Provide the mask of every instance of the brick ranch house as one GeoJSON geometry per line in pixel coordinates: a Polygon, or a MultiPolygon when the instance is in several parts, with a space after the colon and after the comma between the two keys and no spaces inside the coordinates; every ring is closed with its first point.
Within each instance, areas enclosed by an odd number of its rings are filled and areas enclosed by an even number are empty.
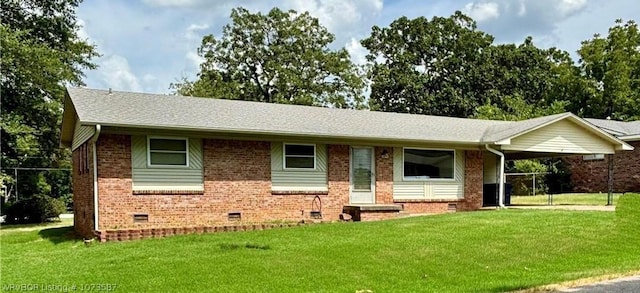
{"type": "Polygon", "coordinates": [[[571,172],[571,184],[575,192],[608,192],[608,163],[611,158],[613,161],[613,192],[640,192],[640,121],[625,122],[601,119],[589,119],[588,117],[587,121],[595,125],[601,129],[634,147],[633,151],[617,153],[611,157],[601,154],[568,157],[563,159],[568,165],[571,172]]]}
{"type": "Polygon", "coordinates": [[[317,219],[337,221],[343,212],[351,214],[356,221],[394,217],[401,213],[440,213],[450,211],[473,211],[483,206],[483,183],[498,183],[501,204],[504,191],[502,179],[504,160],[554,155],[610,154],[633,147],[570,113],[516,122],[482,120],[238,101],[73,88],[68,88],[64,105],[61,144],[72,149],[73,158],[74,223],[76,232],[85,237],[97,237],[102,240],[125,239],[215,230],[222,227],[247,228],[264,227],[265,223],[283,223],[317,219]]]}

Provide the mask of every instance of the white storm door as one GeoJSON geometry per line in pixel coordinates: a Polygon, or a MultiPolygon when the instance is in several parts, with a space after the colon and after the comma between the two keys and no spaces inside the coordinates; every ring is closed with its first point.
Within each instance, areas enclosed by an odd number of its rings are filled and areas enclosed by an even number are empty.
{"type": "Polygon", "coordinates": [[[350,182],[350,202],[356,204],[371,204],[375,203],[375,190],[374,157],[374,150],[370,147],[351,147],[350,182]]]}

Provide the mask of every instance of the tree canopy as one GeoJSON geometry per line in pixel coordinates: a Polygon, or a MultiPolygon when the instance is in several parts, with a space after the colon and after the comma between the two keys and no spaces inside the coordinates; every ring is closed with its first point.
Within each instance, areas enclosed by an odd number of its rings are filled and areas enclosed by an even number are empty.
{"type": "Polygon", "coordinates": [[[610,29],[607,36],[603,37],[597,34],[592,39],[583,41],[578,53],[580,57],[580,68],[585,79],[584,85],[585,95],[575,98],[571,110],[583,116],[599,118],[609,118],[619,120],[635,120],[640,119],[640,36],[637,23],[632,20],[625,23],[619,18],[610,29]]]}
{"type": "Polygon", "coordinates": [[[383,28],[374,25],[370,36],[360,43],[370,51],[367,58],[371,64],[369,76],[371,82],[370,109],[383,111],[467,117],[473,114],[474,110],[483,100],[482,93],[477,90],[477,82],[482,76],[485,61],[483,52],[493,43],[493,37],[476,29],[476,22],[459,11],[447,18],[435,17],[430,20],[424,17],[412,19],[402,17],[392,22],[389,27],[383,28]]]}
{"type": "MultiPolygon", "coordinates": [[[[0,25],[0,40],[2,49],[0,58],[2,74],[0,93],[2,97],[1,129],[2,167],[69,167],[69,153],[59,148],[59,129],[65,85],[82,85],[83,70],[96,68],[90,59],[98,55],[94,47],[78,37],[78,25],[74,10],[81,1],[75,0],[4,0],[1,4],[2,21],[0,25]]],[[[21,181],[24,185],[22,190],[27,194],[33,194],[50,192],[51,188],[42,174],[21,181]]],[[[57,174],[48,174],[54,178],[57,174]]]]}
{"type": "Polygon", "coordinates": [[[363,92],[364,84],[356,66],[351,61],[346,49],[332,50],[327,46],[334,41],[334,36],[313,17],[308,12],[298,13],[292,10],[286,11],[274,8],[268,14],[252,13],[243,8],[234,8],[231,13],[231,23],[224,27],[222,37],[218,40],[212,35],[205,36],[197,53],[205,60],[195,81],[185,80],[173,86],[179,94],[265,102],[337,107],[339,108],[360,107],[364,101],[363,92]]]}
{"type": "Polygon", "coordinates": [[[565,110],[569,98],[576,93],[579,82],[579,71],[567,52],[555,48],[541,49],[535,46],[531,37],[526,38],[522,44],[494,44],[492,36],[476,29],[476,22],[459,11],[447,18],[435,17],[429,20],[421,16],[412,20],[402,17],[393,22],[387,28],[373,27],[371,35],[362,41],[363,46],[371,51],[368,57],[371,67],[369,74],[372,83],[370,101],[371,108],[375,110],[463,117],[475,116],[490,119],[524,119],[565,110]],[[531,107],[526,115],[522,115],[523,106],[531,107]]]}

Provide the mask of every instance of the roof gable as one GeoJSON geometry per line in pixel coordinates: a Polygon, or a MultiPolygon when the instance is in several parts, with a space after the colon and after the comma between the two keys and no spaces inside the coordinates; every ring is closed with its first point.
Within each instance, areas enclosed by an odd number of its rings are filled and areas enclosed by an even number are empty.
{"type": "Polygon", "coordinates": [[[633,147],[603,130],[571,113],[564,113],[515,122],[511,125],[500,125],[490,127],[486,133],[483,141],[500,145],[510,145],[511,141],[529,133],[540,130],[563,121],[570,121],[579,127],[571,129],[574,131],[582,129],[586,131],[588,135],[594,135],[612,144],[616,145],[616,150],[633,150],[633,147]]]}

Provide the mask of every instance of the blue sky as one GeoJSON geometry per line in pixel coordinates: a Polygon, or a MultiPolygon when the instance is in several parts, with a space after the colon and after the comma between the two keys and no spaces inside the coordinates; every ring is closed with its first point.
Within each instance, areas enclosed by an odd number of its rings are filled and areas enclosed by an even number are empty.
{"type": "Polygon", "coordinates": [[[209,34],[219,37],[223,26],[228,23],[231,8],[242,6],[254,12],[259,11],[266,12],[275,7],[300,11],[308,11],[337,36],[333,48],[346,47],[355,63],[363,63],[366,52],[359,44],[359,40],[368,36],[373,25],[386,26],[401,16],[418,17],[448,16],[459,9],[477,20],[479,29],[492,34],[498,43],[520,43],[529,35],[533,36],[535,44],[541,47],[554,46],[572,53],[574,57],[581,41],[591,38],[594,33],[605,34],[617,18],[638,21],[639,0],[455,0],[451,1],[439,0],[283,0],[279,1],[261,0],[234,1],[230,0],[85,0],[78,8],[77,15],[82,26],[80,33],[81,37],[96,45],[102,56],[93,60],[99,65],[98,69],[86,72],[85,81],[88,87],[96,88],[155,93],[170,93],[169,84],[182,77],[193,79],[198,71],[200,60],[196,53],[202,37],[209,34]]]}

